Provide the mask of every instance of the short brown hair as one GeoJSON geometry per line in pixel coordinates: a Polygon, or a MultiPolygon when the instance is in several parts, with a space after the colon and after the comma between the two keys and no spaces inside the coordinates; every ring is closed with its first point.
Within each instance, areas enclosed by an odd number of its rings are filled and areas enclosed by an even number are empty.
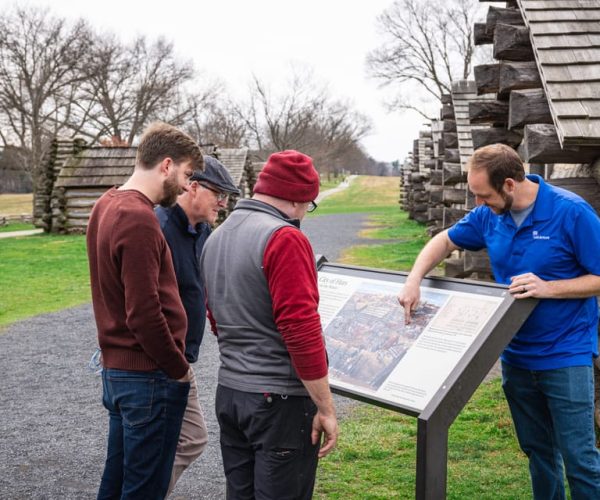
{"type": "Polygon", "coordinates": [[[176,163],[191,160],[193,164],[192,166],[194,170],[204,170],[204,163],[201,151],[197,143],[188,135],[176,128],[168,124],[160,122],[154,122],[147,127],[142,136],[137,149],[136,164],[145,169],[150,169],[169,156],[176,163]]]}
{"type": "Polygon", "coordinates": [[[506,179],[511,178],[519,182],[525,180],[525,172],[522,160],[514,149],[504,144],[497,143],[485,146],[475,151],[468,161],[467,166],[468,170],[483,170],[487,171],[490,186],[497,192],[501,192],[506,179]]]}

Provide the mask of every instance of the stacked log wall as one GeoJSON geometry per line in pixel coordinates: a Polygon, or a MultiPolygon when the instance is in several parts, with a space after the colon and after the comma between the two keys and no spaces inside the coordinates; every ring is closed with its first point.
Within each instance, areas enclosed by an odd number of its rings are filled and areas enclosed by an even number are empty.
{"type": "Polygon", "coordinates": [[[432,141],[433,143],[432,156],[427,165],[429,169],[429,178],[425,185],[428,192],[427,223],[427,230],[429,235],[433,236],[442,230],[443,212],[443,203],[442,199],[443,189],[442,168],[445,146],[444,147],[443,130],[444,126],[443,121],[445,116],[450,118],[453,117],[453,110],[450,103],[445,103],[443,97],[439,120],[433,120],[431,124],[432,141]]]}
{"type": "Polygon", "coordinates": [[[52,226],[53,222],[52,215],[53,210],[52,205],[53,193],[55,185],[63,165],[66,159],[84,150],[87,146],[86,142],[82,139],[63,139],[55,138],[51,142],[42,159],[34,186],[33,199],[33,224],[37,227],[42,229],[46,232],[52,231],[52,226]]]}
{"type": "Polygon", "coordinates": [[[413,157],[411,151],[405,159],[402,166],[400,170],[399,183],[400,190],[399,191],[399,203],[401,210],[409,212],[408,205],[408,198],[409,182],[408,178],[413,167],[413,157]]]}
{"type": "Polygon", "coordinates": [[[411,192],[412,196],[409,216],[414,220],[421,223],[427,223],[428,219],[429,193],[429,185],[433,156],[433,143],[432,132],[429,130],[424,130],[419,133],[419,137],[416,141],[418,158],[417,165],[417,170],[411,172],[410,179],[411,192]]]}
{"type": "MultiPolygon", "coordinates": [[[[570,169],[571,176],[565,177],[565,167],[559,164],[553,174],[553,163],[577,164],[595,161],[600,155],[600,85],[590,74],[593,68],[599,68],[600,58],[593,47],[587,47],[593,40],[580,31],[577,25],[586,15],[600,15],[600,6],[587,10],[592,4],[572,3],[572,11],[565,2],[560,6],[552,2],[524,2],[520,0],[504,8],[490,6],[486,23],[475,27],[475,45],[492,43],[495,63],[476,66],[474,72],[478,94],[495,93],[494,101],[471,104],[469,116],[472,124],[486,124],[487,128],[472,131],[474,149],[498,142],[506,144],[517,150],[531,173],[539,173],[551,182],[580,194],[598,210],[600,203],[597,181],[586,168],[570,169]],[[572,133],[574,123],[579,117],[579,127],[589,127],[579,133],[572,133]],[[594,127],[598,128],[596,133],[589,133],[594,127]]],[[[600,28],[589,23],[586,33],[600,35],[600,28]]]]}
{"type": "MultiPolygon", "coordinates": [[[[466,180],[466,170],[467,162],[473,151],[473,131],[482,126],[470,123],[469,116],[470,105],[479,105],[483,110],[489,100],[489,96],[478,96],[474,81],[457,81],[452,84],[452,99],[455,111],[455,117],[458,154],[450,158],[454,161],[446,161],[444,165],[445,199],[446,203],[444,223],[444,228],[450,227],[460,220],[472,206],[472,201],[470,197],[466,180]]],[[[451,277],[467,277],[471,276],[480,279],[488,279],[491,271],[486,267],[481,267],[479,259],[473,259],[469,252],[455,251],[445,262],[445,275],[451,277]]]]}
{"type": "Polygon", "coordinates": [[[596,20],[600,14],[600,4],[593,8],[591,3],[573,2],[571,10],[566,3],[559,5],[555,2],[524,2],[520,0],[505,9],[490,5],[484,30],[480,25],[476,30],[475,45],[492,43],[495,63],[476,66],[474,70],[478,93],[496,93],[495,112],[484,116],[481,109],[472,108],[471,119],[473,123],[487,123],[490,127],[473,133],[475,149],[497,142],[508,144],[518,151],[524,162],[536,165],[551,163],[583,163],[592,161],[600,155],[600,87],[597,76],[600,69],[600,53],[594,40],[600,36],[600,26],[585,22],[586,16],[596,20]]]}

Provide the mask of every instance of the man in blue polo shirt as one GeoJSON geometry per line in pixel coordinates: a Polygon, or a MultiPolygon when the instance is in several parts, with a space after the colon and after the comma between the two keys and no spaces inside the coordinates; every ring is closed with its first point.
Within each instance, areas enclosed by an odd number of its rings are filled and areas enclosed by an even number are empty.
{"type": "Polygon", "coordinates": [[[469,161],[468,183],[478,206],[451,228],[435,236],[420,253],[399,297],[399,302],[405,308],[406,322],[419,304],[421,279],[452,251],[461,248],[474,251],[487,248],[496,281],[509,286],[509,291],[518,299],[532,297],[540,299],[538,305],[502,354],[503,387],[511,412],[521,448],[528,456],[534,498],[539,500],[564,499],[563,462],[573,499],[600,499],[600,454],[595,446],[592,360],[597,354],[598,310],[594,296],[600,294],[600,221],[592,208],[580,197],[568,191],[547,184],[538,175],[525,175],[523,165],[517,153],[507,145],[495,144],[477,150],[469,161]]]}
{"type": "MultiPolygon", "coordinates": [[[[187,360],[191,364],[197,361],[206,321],[206,310],[204,286],[200,274],[199,259],[205,242],[211,231],[211,226],[216,222],[219,211],[225,208],[230,194],[240,194],[226,168],[215,158],[204,155],[205,171],[194,171],[189,182],[188,191],[179,196],[175,205],[168,208],[157,206],[155,211],[164,235],[170,248],[180,295],[188,320],[185,354],[187,360]]],[[[208,440],[206,427],[198,398],[197,383],[195,377],[191,381],[187,405],[180,433],[171,479],[167,497],[173,489],[177,480],[186,468],[203,452],[208,440]]]]}

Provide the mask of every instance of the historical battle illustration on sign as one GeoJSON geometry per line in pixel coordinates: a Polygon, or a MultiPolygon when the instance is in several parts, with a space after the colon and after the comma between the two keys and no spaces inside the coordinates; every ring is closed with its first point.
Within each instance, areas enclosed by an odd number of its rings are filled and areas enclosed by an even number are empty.
{"type": "Polygon", "coordinates": [[[404,324],[404,311],[399,305],[397,299],[397,287],[380,283],[363,282],[354,292],[325,329],[330,366],[330,375],[337,380],[377,391],[441,307],[448,299],[448,295],[427,290],[422,294],[420,306],[409,325],[404,324]]]}

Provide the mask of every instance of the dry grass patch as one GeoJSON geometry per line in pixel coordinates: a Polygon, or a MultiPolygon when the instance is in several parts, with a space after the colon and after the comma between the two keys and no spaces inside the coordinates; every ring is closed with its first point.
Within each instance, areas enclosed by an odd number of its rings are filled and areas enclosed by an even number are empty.
{"type": "Polygon", "coordinates": [[[5,216],[27,214],[32,214],[33,208],[33,193],[28,193],[26,194],[0,194],[0,215],[5,216]]]}

